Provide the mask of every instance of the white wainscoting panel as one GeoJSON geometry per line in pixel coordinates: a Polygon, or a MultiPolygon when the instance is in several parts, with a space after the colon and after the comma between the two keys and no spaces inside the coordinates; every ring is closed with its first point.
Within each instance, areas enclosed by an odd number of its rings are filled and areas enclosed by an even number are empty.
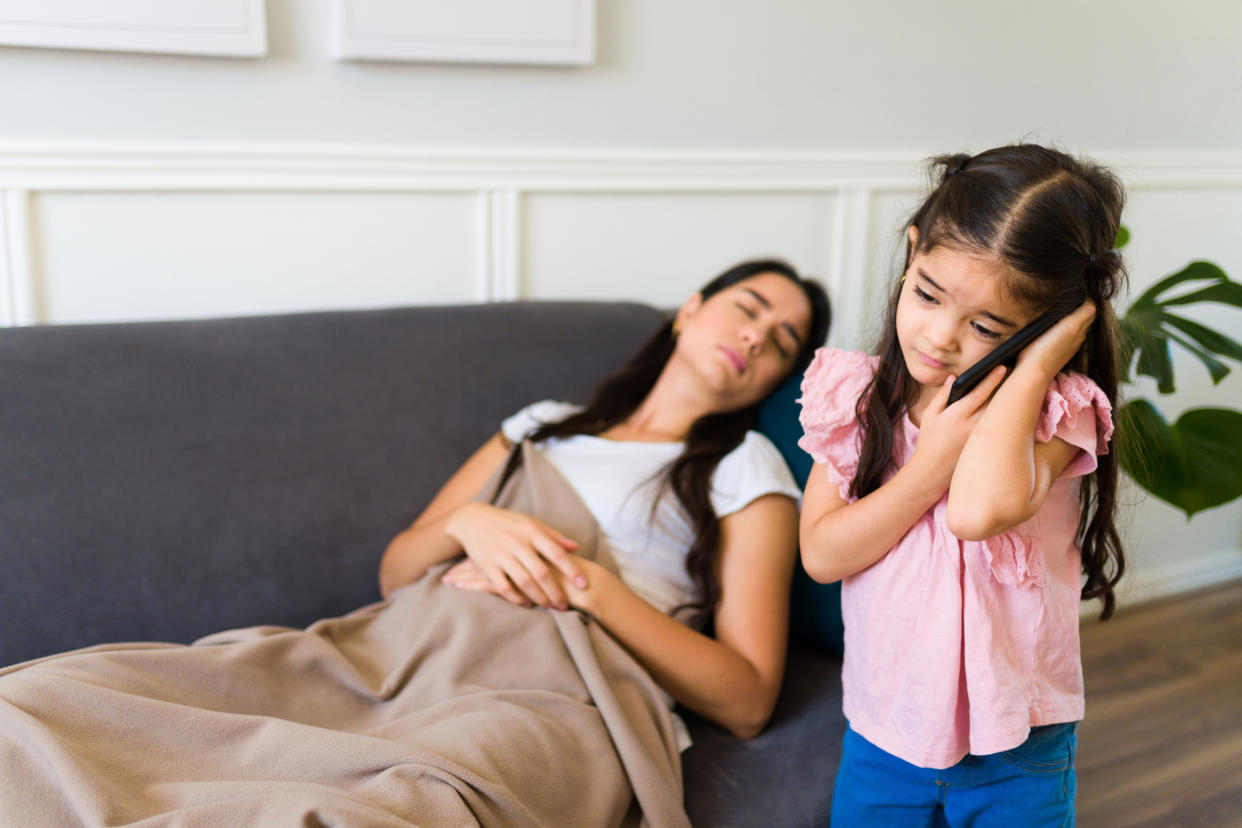
{"type": "Polygon", "coordinates": [[[339,193],[167,193],[60,192],[40,195],[33,210],[41,241],[40,319],[54,323],[214,316],[334,308],[470,302],[482,298],[466,274],[474,273],[477,225],[475,199],[465,194],[339,193]]]}
{"type": "Polygon", "coordinates": [[[829,194],[785,193],[698,194],[692,193],[557,193],[529,195],[525,201],[521,295],[533,298],[576,296],[597,299],[630,299],[673,308],[716,274],[744,259],[785,258],[809,274],[823,278],[831,275],[836,198],[829,194]]]}

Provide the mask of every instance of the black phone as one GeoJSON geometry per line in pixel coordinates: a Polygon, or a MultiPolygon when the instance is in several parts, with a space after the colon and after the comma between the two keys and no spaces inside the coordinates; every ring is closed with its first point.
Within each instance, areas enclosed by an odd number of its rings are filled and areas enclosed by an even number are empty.
{"type": "Polygon", "coordinates": [[[1020,330],[957,377],[951,388],[947,404],[951,405],[975,387],[993,368],[1002,363],[1012,369],[1021,350],[1063,317],[1065,313],[1051,312],[1041,316],[1020,330]]]}

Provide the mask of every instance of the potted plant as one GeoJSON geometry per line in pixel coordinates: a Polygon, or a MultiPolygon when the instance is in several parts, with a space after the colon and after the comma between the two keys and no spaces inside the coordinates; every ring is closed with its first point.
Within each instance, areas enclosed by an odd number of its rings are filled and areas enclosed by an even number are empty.
{"type": "MultiPolygon", "coordinates": [[[[1242,411],[1213,407],[1192,408],[1170,423],[1150,400],[1138,396],[1121,405],[1117,413],[1119,433],[1124,436],[1119,448],[1119,461],[1123,469],[1146,491],[1182,510],[1190,519],[1195,513],[1242,497],[1242,411]]],[[[1121,332],[1122,382],[1134,383],[1132,372],[1155,379],[1161,396],[1176,391],[1170,347],[1175,344],[1195,355],[1208,371],[1215,385],[1232,370],[1221,358],[1242,363],[1242,344],[1179,313],[1184,307],[1212,302],[1242,309],[1242,284],[1231,281],[1218,265],[1205,261],[1194,261],[1145,290],[1118,320],[1121,332]]],[[[1125,246],[1130,236],[1124,226],[1118,236],[1117,248],[1125,246]]]]}

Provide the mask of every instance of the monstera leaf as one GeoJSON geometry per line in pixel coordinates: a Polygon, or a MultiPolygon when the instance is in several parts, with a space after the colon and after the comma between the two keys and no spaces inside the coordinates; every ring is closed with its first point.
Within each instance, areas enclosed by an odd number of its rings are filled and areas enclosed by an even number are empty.
{"type": "Polygon", "coordinates": [[[1147,399],[1137,399],[1122,406],[1118,413],[1118,427],[1130,430],[1130,443],[1142,446],[1138,451],[1122,450],[1119,455],[1120,464],[1140,486],[1186,513],[1188,519],[1196,512],[1226,503],[1242,495],[1242,412],[1227,409],[1203,408],[1187,410],[1171,425],[1147,399]]]}
{"type": "MultiPolygon", "coordinates": [[[[1171,425],[1147,399],[1139,398],[1122,406],[1117,413],[1120,434],[1119,463],[1141,487],[1185,512],[1188,518],[1197,512],[1242,497],[1242,412],[1221,408],[1199,408],[1186,411],[1171,425]]],[[[1202,302],[1217,303],[1242,309],[1242,285],[1231,281],[1216,264],[1197,260],[1145,290],[1118,321],[1121,332],[1122,381],[1133,382],[1131,368],[1139,375],[1155,378],[1161,395],[1175,392],[1171,347],[1175,343],[1198,357],[1216,384],[1232,370],[1220,357],[1242,362],[1242,344],[1179,313],[1180,307],[1202,302]]],[[[1118,233],[1116,248],[1126,245],[1131,235],[1123,226],[1118,233]]]]}
{"type": "Polygon", "coordinates": [[[1187,349],[1203,363],[1216,384],[1229,373],[1230,367],[1215,357],[1220,356],[1242,361],[1242,345],[1233,339],[1179,314],[1172,309],[1198,302],[1215,302],[1242,308],[1242,285],[1231,281],[1217,265],[1205,261],[1197,261],[1155,284],[1138,298],[1119,321],[1122,333],[1121,357],[1125,381],[1132,381],[1129,371],[1137,352],[1136,373],[1156,379],[1160,393],[1169,394],[1176,391],[1169,345],[1175,343],[1187,349]],[[1178,287],[1185,289],[1172,296],[1165,295],[1178,287]]]}

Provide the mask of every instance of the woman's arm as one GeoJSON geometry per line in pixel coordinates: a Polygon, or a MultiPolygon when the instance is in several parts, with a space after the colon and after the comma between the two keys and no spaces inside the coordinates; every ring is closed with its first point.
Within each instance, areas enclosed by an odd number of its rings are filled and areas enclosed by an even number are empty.
{"type": "MultiPolygon", "coordinates": [[[[698,633],[646,602],[617,577],[594,562],[580,559],[591,585],[583,590],[562,579],[572,604],[595,617],[650,672],[655,680],[678,701],[743,738],[756,736],[770,717],[783,675],[786,646],[789,592],[796,547],[797,508],[792,500],[784,495],[768,494],[721,520],[721,551],[718,568],[722,595],[714,617],[715,638],[698,633]]],[[[480,591],[495,591],[471,561],[452,568],[445,580],[459,588],[480,591]]]]}
{"type": "Polygon", "coordinates": [[[950,531],[964,540],[983,540],[1007,530],[1035,515],[1056,480],[1080,449],[1057,437],[1044,444],[1034,439],[1044,398],[1056,375],[1082,343],[1095,314],[1095,306],[1088,302],[1059,322],[1022,352],[1011,377],[998,389],[962,451],[950,484],[947,518],[950,531]]]}
{"type": "Polygon", "coordinates": [[[477,563],[497,593],[516,604],[538,603],[543,606],[565,606],[568,600],[549,563],[573,581],[583,578],[580,566],[569,552],[577,547],[577,543],[531,517],[471,500],[506,459],[510,450],[499,432],[478,449],[449,479],[417,519],[390,542],[381,560],[379,575],[382,596],[421,577],[430,566],[466,552],[477,563]]]}
{"type": "Polygon", "coordinates": [[[800,531],[802,563],[811,578],[823,583],[839,580],[871,566],[895,547],[916,521],[943,496],[949,486],[959,455],[987,403],[987,399],[1003,375],[1004,368],[997,368],[961,399],[945,407],[954,377],[950,376],[923,411],[918,441],[914,455],[892,478],[872,492],[852,503],[843,499],[821,463],[812,468],[804,495],[800,531]]]}
{"type": "Polygon", "coordinates": [[[571,600],[598,620],[641,662],[661,686],[683,705],[716,722],[742,738],[752,738],[762,730],[773,710],[783,676],[787,639],[789,593],[796,550],[797,507],[793,500],[783,495],[770,494],[721,519],[721,542],[718,569],[722,596],[714,618],[715,639],[696,632],[653,607],[614,577],[589,572],[590,588],[571,592],[571,600]]]}

